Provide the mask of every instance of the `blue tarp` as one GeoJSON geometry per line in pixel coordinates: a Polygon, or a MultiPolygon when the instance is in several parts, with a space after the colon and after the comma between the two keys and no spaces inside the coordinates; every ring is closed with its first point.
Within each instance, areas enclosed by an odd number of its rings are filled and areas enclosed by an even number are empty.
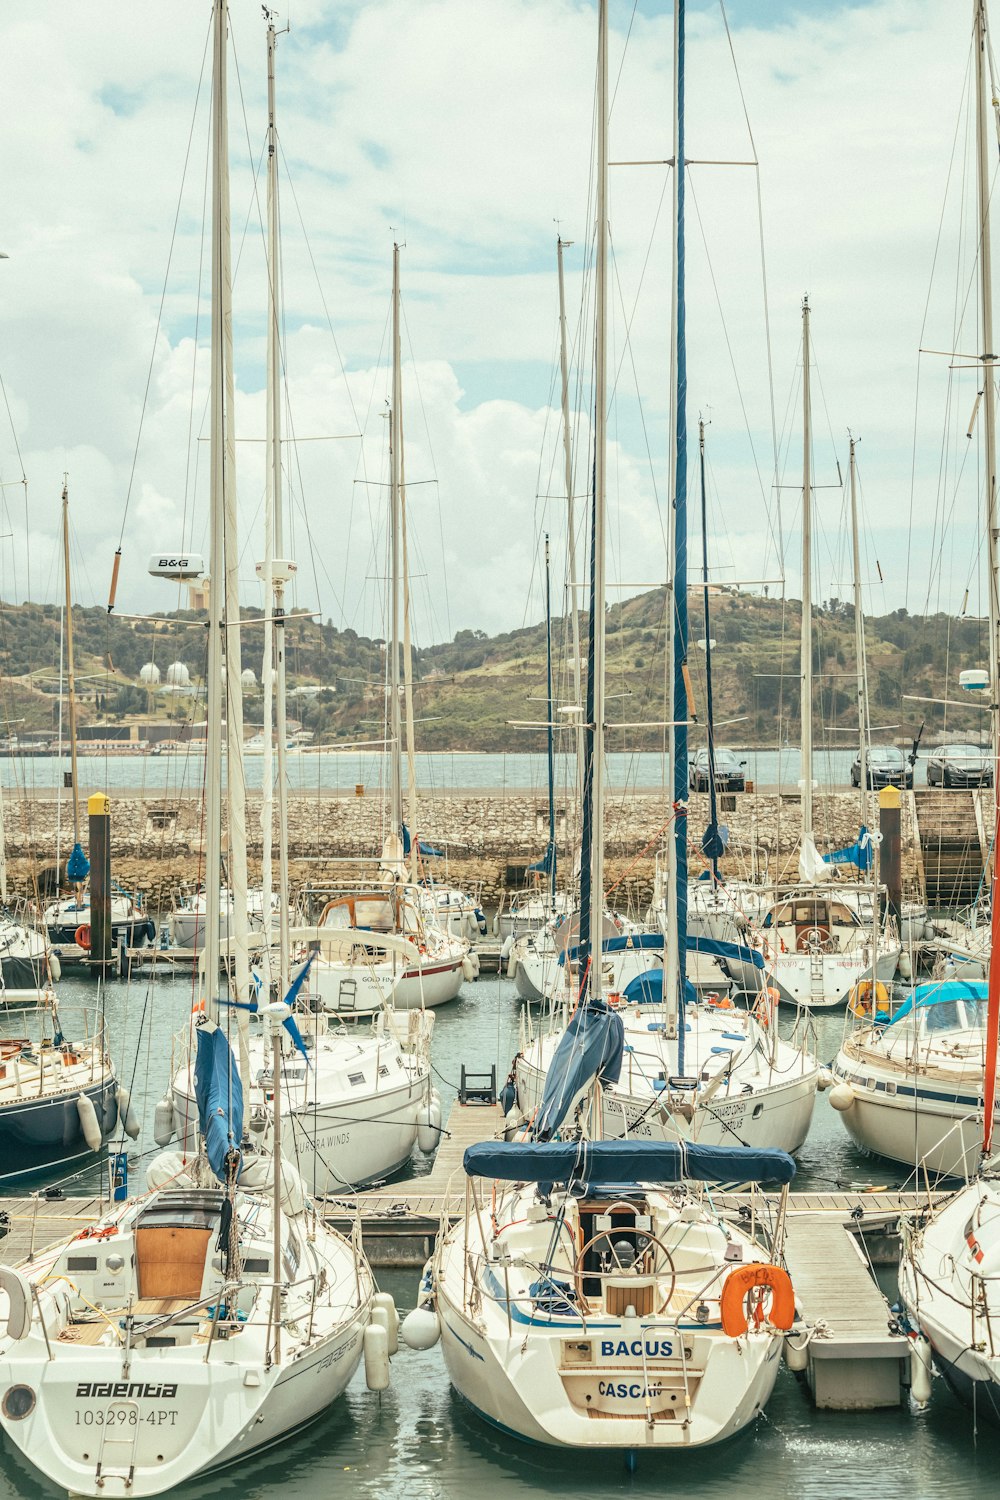
{"type": "Polygon", "coordinates": [[[778,1149],[717,1146],[680,1142],[638,1141],[634,1140],[531,1143],[487,1141],[467,1147],[462,1161],[467,1175],[514,1181],[553,1182],[580,1181],[592,1186],[693,1181],[720,1183],[755,1181],[789,1183],[797,1172],[794,1159],[778,1149]]]}
{"type": "Polygon", "coordinates": [[[597,1077],[604,1083],[616,1083],[620,1074],[624,1045],[624,1027],[621,1017],[601,1003],[577,1008],[560,1040],[546,1074],[544,1091],[533,1129],[535,1140],[549,1141],[559,1128],[576,1098],[597,1077]]]}
{"type": "Polygon", "coordinates": [[[946,980],[917,985],[900,1007],[894,1012],[888,1024],[894,1024],[908,1015],[917,1007],[922,1008],[958,1000],[968,1000],[985,1004],[988,997],[988,987],[985,981],[946,980]]]}
{"type": "Polygon", "coordinates": [[[201,1026],[197,1028],[197,1054],[195,1068],[195,1089],[200,1129],[204,1139],[209,1162],[216,1176],[222,1181],[227,1181],[224,1167],[225,1157],[230,1150],[238,1147],[242,1138],[243,1118],[243,1104],[242,1089],[235,1057],[224,1032],[218,1027],[201,1026]]]}
{"type": "Polygon", "coordinates": [[[822,856],[824,862],[831,865],[852,864],[862,871],[870,870],[874,862],[874,843],[867,826],[861,825],[857,842],[853,845],[839,850],[832,851],[822,856]]]}

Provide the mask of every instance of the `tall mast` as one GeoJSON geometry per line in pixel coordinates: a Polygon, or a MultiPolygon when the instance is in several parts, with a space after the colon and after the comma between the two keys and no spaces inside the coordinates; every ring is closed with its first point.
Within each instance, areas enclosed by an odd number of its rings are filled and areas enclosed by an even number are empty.
{"type": "MultiPolygon", "coordinates": [[[[225,718],[230,885],[236,998],[244,1002],[248,993],[245,791],[242,770],[242,699],[238,583],[238,543],[236,517],[235,412],[232,329],[227,104],[227,0],[216,0],[213,25],[212,306],[210,433],[210,497],[211,527],[206,772],[206,857],[207,901],[204,950],[207,1012],[216,1020],[221,941],[218,894],[222,880],[222,786],[223,722],[225,718]]],[[[250,1091],[245,1012],[236,1010],[240,1069],[245,1095],[250,1091]]]]}
{"type": "Polygon", "coordinates": [[[719,835],[718,826],[717,793],[715,774],[714,701],[713,697],[708,554],[707,508],[705,466],[705,438],[704,421],[699,419],[700,488],[703,562],[703,610],[705,637],[707,741],[710,811],[708,834],[708,850],[714,884],[718,882],[719,835]]]}
{"type": "Polygon", "coordinates": [[[856,487],[856,442],[851,436],[849,455],[850,494],[854,589],[855,641],[857,669],[857,695],[860,742],[859,755],[861,798],[863,813],[862,821],[867,823],[869,710],[865,661],[864,626],[859,530],[856,487]]]}
{"type": "Polygon", "coordinates": [[[674,131],[673,186],[674,232],[672,248],[671,375],[670,441],[675,463],[671,473],[669,528],[672,581],[667,588],[668,683],[671,693],[667,750],[672,770],[674,804],[677,811],[667,851],[668,886],[664,996],[666,1036],[678,1038],[678,1067],[683,1072],[684,1026],[677,1023],[686,992],[687,862],[687,807],[688,791],[686,659],[687,649],[687,556],[686,513],[687,460],[686,429],[686,363],[684,278],[685,121],[684,116],[684,73],[685,21],[684,0],[677,0],[674,16],[674,131]]]}
{"type": "MultiPolygon", "coordinates": [[[[289,896],[286,750],[287,722],[284,590],[291,570],[284,553],[281,459],[281,378],[279,205],[275,83],[275,58],[277,34],[272,15],[268,15],[267,38],[268,82],[268,155],[267,200],[269,293],[266,436],[267,442],[267,507],[270,511],[270,526],[266,520],[265,607],[273,616],[273,632],[279,844],[279,984],[282,997],[289,989],[289,896]]],[[[271,804],[270,779],[271,714],[265,713],[265,768],[267,801],[271,804]]],[[[265,702],[271,693],[271,654],[265,650],[265,702]]],[[[264,889],[265,931],[270,938],[270,882],[264,889]]],[[[268,860],[273,829],[265,829],[268,860]]]]}
{"type": "Polygon", "coordinates": [[[392,386],[390,420],[390,533],[391,623],[389,652],[390,732],[390,811],[391,837],[401,839],[402,820],[400,678],[400,593],[401,571],[400,542],[401,442],[401,416],[399,408],[401,379],[400,323],[399,314],[399,244],[393,244],[392,326],[392,386]]]}
{"type": "Polygon", "coordinates": [[[572,439],[570,420],[569,391],[568,343],[564,279],[564,252],[573,242],[563,242],[557,235],[560,343],[561,396],[565,483],[567,504],[567,557],[573,664],[574,703],[578,710],[575,716],[576,732],[576,749],[574,783],[578,811],[582,801],[583,745],[582,691],[576,534],[574,508],[572,439]]]}
{"type": "Polygon", "coordinates": [[[801,811],[803,840],[813,836],[813,756],[812,711],[813,685],[811,590],[811,422],[809,305],[807,296],[802,303],[803,331],[803,440],[801,634],[800,657],[801,689],[800,705],[802,784],[801,811]]]}
{"type": "MultiPolygon", "coordinates": [[[[1000,561],[998,557],[996,476],[996,422],[992,312],[992,270],[989,207],[989,112],[992,94],[987,72],[989,61],[985,0],[974,0],[974,18],[977,61],[976,76],[977,110],[977,170],[980,228],[979,264],[980,268],[982,333],[984,452],[986,501],[985,510],[989,576],[989,653],[992,753],[994,765],[994,785],[997,789],[994,851],[1000,834],[1000,698],[1000,561]]],[[[983,1154],[988,1157],[991,1150],[996,1096],[998,1040],[1000,1036],[1000,889],[997,878],[998,862],[994,856],[992,874],[991,949],[988,976],[988,1006],[984,1096],[983,1154]]]]}
{"type": "Polygon", "coordinates": [[[71,771],[71,794],[74,846],[80,843],[78,764],[77,759],[77,729],[74,662],[73,629],[68,500],[68,476],[64,474],[64,483],[62,493],[62,521],[64,565],[67,677],[71,771]]]}
{"type": "Polygon", "coordinates": [[[411,880],[415,885],[419,878],[419,820],[415,757],[415,731],[411,637],[411,605],[405,476],[405,453],[401,373],[395,403],[398,409],[397,438],[399,449],[399,500],[401,561],[403,596],[403,701],[405,720],[408,795],[407,808],[411,838],[411,880]]]}
{"type": "Polygon", "coordinates": [[[604,712],[606,435],[607,375],[606,320],[607,316],[608,42],[607,0],[599,0],[599,39],[597,97],[597,140],[595,360],[594,468],[586,708],[583,818],[581,857],[580,973],[589,971],[588,1003],[599,1001],[602,993],[604,712]]]}
{"type": "Polygon", "coordinates": [[[552,910],[555,911],[557,869],[554,788],[555,774],[554,755],[552,640],[551,590],[549,535],[545,534],[545,541],[546,666],[547,670],[547,759],[549,836],[545,862],[549,880],[549,891],[552,910]]]}

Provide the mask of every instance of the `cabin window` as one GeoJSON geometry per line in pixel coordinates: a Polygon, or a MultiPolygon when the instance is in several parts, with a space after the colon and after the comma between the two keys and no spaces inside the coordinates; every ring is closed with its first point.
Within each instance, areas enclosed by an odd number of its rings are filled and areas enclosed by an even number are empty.
{"type": "Polygon", "coordinates": [[[379,1077],[389,1077],[389,1067],[383,1064],[379,1068],[379,1077]]]}
{"type": "Polygon", "coordinates": [[[925,1025],[928,1032],[946,1031],[960,1027],[963,1023],[963,1014],[958,1001],[938,1002],[926,1009],[925,1025]]]}
{"type": "Polygon", "coordinates": [[[363,1072],[357,1073],[348,1073],[348,1082],[353,1085],[363,1085],[365,1081],[365,1076],[363,1072]]]}

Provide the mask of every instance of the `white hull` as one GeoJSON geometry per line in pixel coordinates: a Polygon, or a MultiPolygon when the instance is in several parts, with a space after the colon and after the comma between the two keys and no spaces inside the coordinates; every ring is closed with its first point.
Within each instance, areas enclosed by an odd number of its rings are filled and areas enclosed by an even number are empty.
{"type": "Polygon", "coordinates": [[[412,966],[405,971],[394,992],[393,1003],[397,1010],[432,1008],[446,1003],[456,998],[464,981],[463,961],[466,954],[462,953],[448,958],[429,956],[425,966],[412,966]]]}

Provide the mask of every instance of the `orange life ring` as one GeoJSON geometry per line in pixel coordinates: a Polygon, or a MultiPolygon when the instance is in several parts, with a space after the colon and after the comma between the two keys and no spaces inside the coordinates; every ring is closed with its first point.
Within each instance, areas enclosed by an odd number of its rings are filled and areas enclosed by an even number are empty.
{"type": "Polygon", "coordinates": [[[757,1288],[768,1288],[771,1293],[770,1306],[765,1312],[762,1300],[758,1302],[754,1310],[755,1325],[759,1326],[765,1316],[772,1327],[784,1331],[792,1328],[795,1312],[794,1292],[790,1278],[784,1268],[764,1263],[752,1263],[730,1273],[723,1286],[720,1298],[720,1313],[723,1332],[735,1339],[748,1331],[748,1319],[745,1305],[747,1294],[757,1288]]]}
{"type": "Polygon", "coordinates": [[[206,1009],[206,1004],[204,998],[193,1004],[191,1013],[192,1015],[203,1014],[206,1009]]]}
{"type": "Polygon", "coordinates": [[[74,941],[79,948],[89,951],[91,944],[91,928],[89,924],[81,924],[76,930],[74,934],[74,941]]]}

